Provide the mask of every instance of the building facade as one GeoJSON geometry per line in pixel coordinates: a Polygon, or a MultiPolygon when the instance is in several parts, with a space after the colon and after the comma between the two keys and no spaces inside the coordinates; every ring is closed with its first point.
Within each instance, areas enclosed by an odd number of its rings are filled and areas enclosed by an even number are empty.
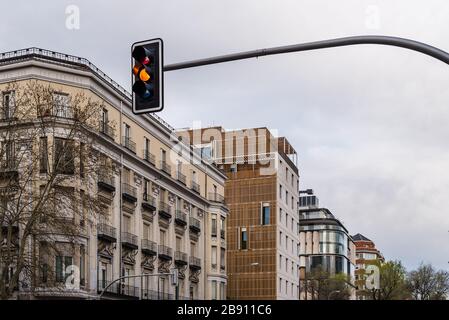
{"type": "MultiPolygon", "coordinates": [[[[17,159],[26,151],[39,153],[38,165],[44,170],[33,174],[34,182],[25,185],[30,194],[36,194],[49,176],[46,166],[51,169],[57,167],[55,160],[58,150],[75,147],[82,151],[86,144],[93,150],[84,161],[81,156],[66,161],[74,168],[63,172],[67,179],[59,189],[68,189],[67,196],[75,194],[81,198],[89,196],[99,209],[97,214],[87,219],[75,217],[69,222],[82,228],[70,241],[62,232],[44,241],[27,241],[23,243],[33,262],[42,267],[39,271],[31,270],[30,280],[22,279],[14,290],[14,297],[29,299],[52,298],[96,298],[105,288],[103,297],[114,298],[173,299],[224,299],[227,284],[226,259],[218,260],[217,255],[226,256],[225,234],[217,234],[217,223],[224,229],[229,212],[223,200],[226,175],[220,170],[191,152],[191,147],[174,139],[174,129],[154,114],[137,116],[132,113],[130,94],[86,59],[35,48],[22,50],[0,54],[0,90],[2,101],[2,115],[0,123],[1,145],[7,147],[5,132],[20,123],[20,128],[31,126],[36,118],[51,120],[52,131],[27,140],[28,150],[19,130],[13,152],[6,152],[3,159],[17,159]],[[20,91],[32,82],[50,89],[53,97],[47,113],[21,114],[16,90],[20,91]],[[76,115],[72,108],[79,94],[101,107],[95,119],[87,119],[94,129],[67,138],[68,128],[76,115]],[[143,278],[129,278],[113,283],[118,277],[147,274],[170,273],[174,268],[179,271],[178,292],[168,276],[150,276],[143,278]],[[79,286],[74,289],[64,288],[64,282],[72,273],[70,266],[79,272],[79,286]],[[84,175],[87,169],[83,163],[95,164],[97,169],[84,175]],[[45,253],[48,247],[54,248],[53,254],[45,253]],[[53,274],[53,281],[47,281],[48,276],[53,274]]],[[[7,217],[14,190],[4,191],[5,173],[13,171],[20,181],[21,173],[16,165],[1,166],[0,198],[5,205],[1,206],[0,217],[7,217]]],[[[17,251],[22,247],[21,236],[25,233],[26,221],[17,223],[17,251]]],[[[94,210],[85,208],[83,201],[79,212],[94,210]]],[[[75,202],[62,209],[68,212],[71,206],[78,206],[75,202]]],[[[14,264],[1,269],[14,268],[14,264]]]]}
{"type": "Polygon", "coordinates": [[[221,127],[212,127],[208,128],[179,130],[178,135],[192,144],[197,152],[214,163],[226,173],[225,197],[230,213],[226,229],[227,235],[228,282],[227,295],[228,299],[298,299],[299,290],[298,223],[298,201],[299,175],[296,160],[296,152],[284,137],[276,137],[266,128],[254,128],[239,130],[225,130],[221,127]]]}
{"type": "Polygon", "coordinates": [[[345,227],[328,209],[319,207],[319,202],[316,196],[313,195],[309,196],[301,196],[299,213],[300,217],[299,224],[299,248],[300,268],[301,294],[300,299],[305,300],[312,298],[308,289],[308,285],[311,279],[311,273],[315,270],[321,269],[331,276],[338,274],[344,274],[346,277],[351,299],[355,298],[354,274],[355,254],[355,245],[348,231],[345,227]]]}
{"type": "Polygon", "coordinates": [[[382,254],[376,247],[374,242],[363,235],[359,233],[352,237],[354,242],[356,251],[355,280],[355,284],[357,288],[356,293],[356,298],[359,300],[367,300],[372,298],[371,289],[379,289],[379,283],[376,282],[375,273],[384,261],[384,258],[382,254]],[[374,277],[369,278],[370,274],[374,277]],[[369,281],[369,284],[366,282],[369,281]]]}

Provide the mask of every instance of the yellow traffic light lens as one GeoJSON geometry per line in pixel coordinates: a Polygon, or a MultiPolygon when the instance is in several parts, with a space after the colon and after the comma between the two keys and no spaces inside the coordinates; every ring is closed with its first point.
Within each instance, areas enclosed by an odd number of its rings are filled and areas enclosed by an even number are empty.
{"type": "Polygon", "coordinates": [[[141,69],[139,75],[140,80],[141,80],[145,82],[149,80],[150,78],[150,76],[145,69],[141,69]]]}

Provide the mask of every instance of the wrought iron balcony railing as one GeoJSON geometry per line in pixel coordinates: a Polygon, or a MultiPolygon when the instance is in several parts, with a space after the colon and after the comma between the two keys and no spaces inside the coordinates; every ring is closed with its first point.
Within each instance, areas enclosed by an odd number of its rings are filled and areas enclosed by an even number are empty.
{"type": "Polygon", "coordinates": [[[155,155],[149,152],[149,150],[144,149],[143,152],[143,159],[153,165],[155,165],[155,155]]]}
{"type": "Polygon", "coordinates": [[[136,144],[135,142],[131,140],[131,138],[127,136],[123,136],[123,146],[129,150],[134,153],[136,153],[136,144]]]}
{"type": "Polygon", "coordinates": [[[137,249],[138,247],[138,237],[135,235],[131,233],[127,232],[122,232],[121,237],[121,239],[122,245],[128,247],[132,249],[137,249]]]}
{"type": "Polygon", "coordinates": [[[195,269],[201,269],[201,259],[197,257],[191,256],[190,257],[189,264],[190,268],[195,269]]]}
{"type": "Polygon", "coordinates": [[[225,204],[225,200],[224,196],[214,192],[208,194],[208,199],[211,201],[225,204]]]}
{"type": "Polygon", "coordinates": [[[137,200],[137,188],[127,183],[122,183],[122,194],[124,198],[133,202],[136,202],[137,200]]]}
{"type": "Polygon", "coordinates": [[[177,173],[177,180],[183,184],[186,185],[186,176],[179,171],[177,173]]]}
{"type": "Polygon", "coordinates": [[[180,210],[176,210],[175,218],[175,222],[181,225],[187,225],[187,214],[184,212],[180,210]]]}
{"type": "Polygon", "coordinates": [[[196,192],[196,193],[200,193],[200,185],[197,183],[193,181],[192,180],[191,185],[192,190],[196,192]]]}
{"type": "Polygon", "coordinates": [[[160,202],[158,211],[160,216],[164,218],[169,219],[172,217],[172,210],[171,206],[164,202],[160,202]]]}
{"type": "Polygon", "coordinates": [[[100,132],[104,134],[110,138],[114,139],[115,137],[115,128],[111,126],[108,122],[102,121],[100,123],[100,132]]]}
{"type": "Polygon", "coordinates": [[[97,182],[98,186],[109,191],[114,192],[115,190],[115,182],[114,175],[106,170],[100,170],[98,174],[98,178],[97,182]]]}
{"type": "Polygon", "coordinates": [[[156,199],[152,196],[146,193],[143,193],[142,202],[142,207],[151,211],[155,211],[156,209],[156,199]]]}
{"type": "Polygon", "coordinates": [[[115,242],[117,238],[116,233],[116,228],[107,224],[103,223],[101,223],[97,225],[97,237],[111,242],[115,242]]]}
{"type": "Polygon", "coordinates": [[[151,255],[156,255],[157,253],[157,249],[158,247],[156,242],[146,239],[142,239],[141,244],[141,251],[144,253],[151,255]]]}
{"type": "Polygon", "coordinates": [[[158,250],[158,254],[159,258],[163,259],[164,260],[171,260],[173,256],[173,252],[172,248],[169,247],[164,245],[159,245],[158,250]]]}
{"type": "Polygon", "coordinates": [[[193,217],[190,217],[189,221],[189,225],[190,229],[191,230],[195,232],[199,232],[201,231],[201,227],[200,220],[197,219],[193,217]]]}
{"type": "Polygon", "coordinates": [[[176,264],[183,265],[187,265],[189,261],[188,259],[188,255],[186,253],[179,251],[175,251],[174,259],[176,264]]]}
{"type": "Polygon", "coordinates": [[[162,160],[160,162],[160,169],[166,173],[170,175],[171,175],[171,167],[166,161],[162,160]]]}

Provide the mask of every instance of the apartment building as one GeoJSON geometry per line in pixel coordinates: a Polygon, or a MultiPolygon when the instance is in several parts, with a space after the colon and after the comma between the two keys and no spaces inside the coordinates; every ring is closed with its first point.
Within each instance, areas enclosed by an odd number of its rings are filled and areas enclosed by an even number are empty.
{"type": "Polygon", "coordinates": [[[210,127],[210,128],[178,130],[178,135],[193,145],[198,154],[216,164],[226,173],[225,198],[230,211],[230,215],[227,224],[227,243],[228,277],[227,298],[232,299],[298,299],[299,290],[298,223],[298,193],[299,177],[296,152],[285,137],[276,137],[266,128],[253,128],[238,130],[225,130],[221,127],[210,127]]]}
{"type": "MultiPolygon", "coordinates": [[[[346,283],[350,293],[350,299],[355,299],[354,271],[355,257],[355,247],[354,242],[348,231],[341,221],[335,217],[329,209],[320,207],[318,198],[314,195],[301,196],[299,202],[299,248],[300,270],[300,299],[305,300],[317,298],[311,296],[310,290],[310,281],[314,280],[311,275],[316,270],[323,270],[330,277],[338,274],[342,274],[346,275],[346,283]]],[[[317,297],[319,299],[331,299],[331,297],[317,297]]]]}
{"type": "Polygon", "coordinates": [[[357,300],[367,300],[371,299],[372,295],[370,291],[373,289],[379,289],[379,283],[375,281],[374,277],[369,278],[385,260],[381,252],[376,247],[375,243],[371,240],[363,235],[359,233],[352,236],[355,245],[356,255],[355,275],[356,295],[357,300]],[[367,281],[371,282],[367,286],[367,281]]]}
{"type": "MultiPolygon", "coordinates": [[[[227,279],[225,232],[228,210],[223,200],[226,175],[214,165],[202,160],[191,149],[174,138],[174,129],[156,115],[137,116],[132,113],[130,94],[86,59],[36,48],[32,48],[0,54],[0,93],[1,97],[0,146],[13,151],[3,152],[0,173],[0,219],[5,222],[18,189],[7,187],[12,177],[23,182],[21,168],[34,168],[32,163],[24,163],[23,159],[39,153],[32,183],[24,182],[24,189],[33,197],[41,192],[51,172],[61,164],[57,159],[58,151],[76,149],[79,154],[63,161],[66,169],[60,173],[67,179],[52,189],[68,191],[64,194],[69,198],[75,195],[79,201],[67,202],[58,211],[68,212],[81,204],[74,216],[67,220],[66,226],[78,226],[77,233],[70,238],[63,232],[47,232],[45,241],[34,235],[25,241],[20,241],[26,232],[27,220],[17,222],[11,227],[2,222],[2,239],[6,239],[6,234],[14,236],[12,251],[19,252],[22,245],[33,266],[26,277],[23,273],[14,290],[14,297],[24,299],[69,298],[96,298],[104,291],[103,298],[118,299],[225,299],[227,279]],[[25,113],[20,111],[18,92],[28,90],[30,82],[50,89],[52,97],[45,112],[25,113]],[[80,94],[102,110],[88,118],[89,130],[81,124],[76,133],[68,137],[69,128],[80,114],[73,108],[80,94]],[[24,139],[22,135],[36,127],[37,118],[49,125],[32,138],[24,139]],[[177,290],[167,275],[156,276],[161,273],[169,273],[175,269],[179,270],[179,285],[177,290]],[[17,134],[14,141],[6,141],[6,132],[13,127],[17,134]],[[67,280],[72,276],[78,279],[78,286],[67,288],[67,280]],[[147,274],[145,278],[128,278],[115,282],[119,277],[147,274]],[[86,156],[82,150],[87,148],[92,149],[86,156]],[[16,161],[18,157],[23,160],[20,168],[16,161]],[[82,201],[89,198],[90,206],[82,201]],[[88,172],[88,165],[96,168],[88,172]]],[[[14,271],[15,262],[0,269],[14,271]]],[[[34,201],[29,206],[33,212],[34,201]]]]}

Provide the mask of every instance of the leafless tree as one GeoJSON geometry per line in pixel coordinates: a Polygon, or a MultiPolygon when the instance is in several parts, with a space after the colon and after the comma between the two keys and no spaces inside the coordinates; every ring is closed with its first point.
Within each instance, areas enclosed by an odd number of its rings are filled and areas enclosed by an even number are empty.
{"type": "Polygon", "coordinates": [[[0,299],[7,299],[13,297],[17,290],[31,292],[41,287],[63,288],[63,283],[67,276],[65,269],[67,265],[75,262],[67,260],[67,251],[77,251],[80,256],[80,239],[86,235],[88,228],[95,220],[96,215],[100,212],[100,205],[95,194],[94,176],[98,170],[98,153],[95,149],[102,102],[81,93],[70,95],[61,94],[50,85],[33,80],[19,83],[11,83],[3,92],[3,99],[0,110],[0,221],[1,225],[0,240],[0,299]]]}
{"type": "Polygon", "coordinates": [[[446,299],[447,295],[449,292],[449,273],[445,271],[436,271],[434,267],[430,264],[422,264],[415,270],[408,273],[407,284],[412,296],[416,300],[439,300],[446,299]]]}

